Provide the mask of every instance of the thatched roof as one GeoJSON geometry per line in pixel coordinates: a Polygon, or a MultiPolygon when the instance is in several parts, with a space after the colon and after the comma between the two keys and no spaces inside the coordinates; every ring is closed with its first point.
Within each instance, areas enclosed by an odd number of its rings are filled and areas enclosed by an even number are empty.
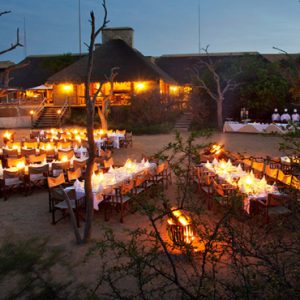
{"type": "Polygon", "coordinates": [[[300,53],[296,53],[285,55],[287,54],[281,53],[277,53],[279,54],[261,54],[264,58],[271,62],[279,62],[284,60],[288,60],[290,56],[293,59],[299,59],[300,57],[300,53]]]}
{"type": "MultiPolygon", "coordinates": [[[[120,82],[129,81],[136,81],[159,80],[161,79],[169,83],[175,83],[174,79],[172,78],[138,51],[127,45],[123,40],[115,39],[116,40],[111,40],[95,49],[94,56],[94,61],[91,82],[103,82],[107,81],[106,77],[110,76],[111,69],[115,67],[119,68],[117,78],[116,76],[116,81],[120,82]]],[[[86,77],[87,57],[83,57],[83,58],[66,68],[50,77],[48,81],[50,83],[68,82],[77,83],[83,83],[86,77]]]]}
{"type": "Polygon", "coordinates": [[[68,65],[78,60],[81,56],[74,54],[64,54],[62,55],[43,55],[29,56],[22,61],[16,65],[12,67],[12,70],[9,75],[11,79],[9,83],[9,87],[12,88],[25,89],[35,87],[41,85],[45,83],[49,77],[68,65]]]}
{"type": "MultiPolygon", "coordinates": [[[[201,60],[208,60],[207,54],[182,54],[180,55],[164,55],[160,57],[156,58],[155,63],[163,70],[171,76],[178,82],[181,84],[191,84],[192,79],[191,72],[194,67],[198,65],[201,60]]],[[[217,61],[221,61],[227,59],[235,60],[245,56],[260,56],[259,52],[234,52],[232,53],[209,53],[210,58],[213,62],[217,61]]]]}
{"type": "Polygon", "coordinates": [[[14,63],[10,61],[0,61],[0,71],[5,69],[9,67],[14,65],[14,63]]]}

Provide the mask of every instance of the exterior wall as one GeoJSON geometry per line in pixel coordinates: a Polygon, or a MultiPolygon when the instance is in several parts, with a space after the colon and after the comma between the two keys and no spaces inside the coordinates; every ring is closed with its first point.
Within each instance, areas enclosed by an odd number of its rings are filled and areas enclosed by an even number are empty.
{"type": "Polygon", "coordinates": [[[104,29],[102,33],[102,43],[104,44],[110,40],[116,39],[120,39],[124,41],[131,47],[133,47],[133,36],[134,30],[131,28],[106,28],[108,29],[104,29]]]}
{"type": "Polygon", "coordinates": [[[0,117],[0,128],[30,128],[31,126],[31,117],[29,116],[19,116],[17,117],[0,117]]]}
{"type": "Polygon", "coordinates": [[[68,101],[70,105],[72,105],[76,104],[77,99],[76,94],[76,86],[71,84],[54,84],[53,87],[53,104],[59,106],[64,106],[62,105],[66,102],[64,101],[68,101]],[[69,88],[67,91],[66,87],[70,87],[69,88]]]}

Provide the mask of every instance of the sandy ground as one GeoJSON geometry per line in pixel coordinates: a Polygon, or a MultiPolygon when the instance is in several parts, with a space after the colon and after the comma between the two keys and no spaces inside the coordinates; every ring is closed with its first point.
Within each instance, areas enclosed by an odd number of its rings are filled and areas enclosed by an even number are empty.
{"type": "MultiPolygon", "coordinates": [[[[69,224],[68,218],[54,226],[51,223],[51,216],[48,211],[48,195],[47,191],[40,191],[36,190],[31,196],[25,197],[22,195],[14,194],[6,201],[0,200],[0,241],[4,241],[8,237],[22,238],[39,237],[48,237],[50,246],[60,246],[65,248],[68,255],[76,265],[80,263],[80,268],[76,270],[83,275],[84,280],[94,280],[96,273],[90,270],[97,270],[99,261],[93,260],[82,264],[82,260],[89,246],[83,246],[79,247],[75,245],[73,233],[69,224]]],[[[207,142],[211,141],[220,142],[225,144],[226,149],[235,151],[244,152],[258,156],[265,155],[276,156],[280,154],[278,145],[282,138],[271,136],[266,136],[251,134],[221,134],[217,133],[208,139],[197,139],[197,142],[207,142]]],[[[166,134],[168,135],[140,136],[134,136],[132,148],[115,150],[113,155],[116,163],[123,163],[129,157],[135,159],[140,159],[142,154],[152,154],[174,139],[174,134],[166,134]]],[[[104,222],[104,214],[100,211],[95,213],[93,232],[93,238],[97,240],[102,237],[104,227],[112,228],[115,233],[121,237],[124,235],[124,229],[133,229],[140,224],[145,224],[143,217],[136,214],[128,214],[125,218],[125,224],[119,224],[119,218],[117,214],[113,214],[108,222],[104,222]]],[[[29,136],[29,130],[16,130],[16,140],[29,136]]],[[[187,137],[187,132],[182,134],[187,137]]],[[[4,131],[0,131],[1,136],[4,131]]]]}

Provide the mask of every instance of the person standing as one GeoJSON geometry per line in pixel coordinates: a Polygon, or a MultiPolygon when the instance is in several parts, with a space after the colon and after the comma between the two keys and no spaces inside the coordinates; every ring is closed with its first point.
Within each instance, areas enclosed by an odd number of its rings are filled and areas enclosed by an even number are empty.
{"type": "Polygon", "coordinates": [[[297,122],[297,124],[300,120],[300,116],[297,111],[297,109],[294,109],[293,112],[292,116],[292,120],[293,122],[297,122]]]}
{"type": "Polygon", "coordinates": [[[273,113],[272,116],[272,122],[280,122],[280,113],[279,115],[278,110],[279,109],[275,108],[273,113]]]}
{"type": "Polygon", "coordinates": [[[283,115],[282,113],[280,120],[281,118],[281,122],[286,123],[291,120],[291,117],[288,112],[288,109],[285,108],[284,111],[283,115]]]}

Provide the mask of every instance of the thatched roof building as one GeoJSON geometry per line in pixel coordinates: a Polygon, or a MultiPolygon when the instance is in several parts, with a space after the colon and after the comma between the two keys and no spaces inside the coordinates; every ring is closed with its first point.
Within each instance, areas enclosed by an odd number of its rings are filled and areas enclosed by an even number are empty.
{"type": "MultiPolygon", "coordinates": [[[[94,53],[94,61],[91,82],[105,82],[111,73],[111,69],[116,67],[118,68],[116,81],[120,82],[135,81],[157,81],[162,80],[167,83],[175,83],[174,79],[170,77],[167,73],[162,70],[149,59],[120,39],[112,39],[106,43],[97,47],[94,53]]],[[[83,58],[50,77],[46,82],[53,83],[67,82],[75,84],[79,84],[85,82],[87,63],[87,57],[83,57],[83,58]]]]}
{"type": "Polygon", "coordinates": [[[12,88],[22,89],[23,90],[34,87],[39,86],[45,83],[49,77],[57,72],[62,69],[78,60],[81,56],[74,54],[65,54],[61,55],[35,55],[29,56],[19,63],[13,67],[8,77],[12,79],[9,82],[9,87],[12,88]]]}

